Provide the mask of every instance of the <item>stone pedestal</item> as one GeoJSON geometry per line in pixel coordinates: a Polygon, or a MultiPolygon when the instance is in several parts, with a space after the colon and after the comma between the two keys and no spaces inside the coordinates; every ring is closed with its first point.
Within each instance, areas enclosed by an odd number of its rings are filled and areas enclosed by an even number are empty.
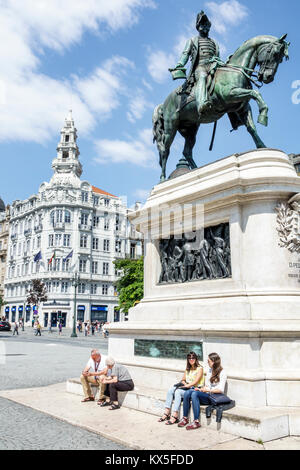
{"type": "Polygon", "coordinates": [[[131,220],[139,231],[146,234],[151,228],[154,238],[146,240],[145,271],[145,298],[129,312],[129,321],[110,325],[109,353],[119,361],[128,365],[136,382],[145,386],[165,390],[181,376],[185,366],[184,358],[175,357],[176,341],[198,345],[203,348],[203,360],[206,364],[208,353],[217,352],[228,375],[228,394],[241,406],[256,408],[265,407],[300,407],[300,228],[296,209],[280,219],[277,210],[282,204],[287,207],[288,202],[300,192],[300,179],[286,154],[277,150],[263,149],[228,157],[155,186],[145,206],[133,215],[131,220]],[[159,252],[159,238],[165,238],[164,227],[159,234],[160,207],[173,209],[171,217],[174,232],[180,228],[180,205],[203,205],[204,227],[213,227],[223,223],[229,223],[232,275],[224,279],[207,279],[188,282],[160,284],[161,262],[159,252]],[[146,339],[153,342],[152,357],[148,357],[146,339]],[[160,345],[165,357],[160,357],[160,345]],[[145,355],[141,356],[143,349],[145,343],[145,355]]]}

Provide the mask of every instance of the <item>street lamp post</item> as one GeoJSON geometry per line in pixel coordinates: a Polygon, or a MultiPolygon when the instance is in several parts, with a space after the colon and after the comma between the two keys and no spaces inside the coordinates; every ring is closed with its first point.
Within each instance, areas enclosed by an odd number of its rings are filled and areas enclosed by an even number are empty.
{"type": "Polygon", "coordinates": [[[76,330],[77,309],[77,305],[76,301],[77,301],[76,297],[77,293],[77,288],[79,284],[80,280],[80,277],[78,272],[76,272],[72,281],[72,283],[75,289],[74,300],[74,306],[73,325],[73,330],[71,336],[72,337],[77,337],[76,330]]]}

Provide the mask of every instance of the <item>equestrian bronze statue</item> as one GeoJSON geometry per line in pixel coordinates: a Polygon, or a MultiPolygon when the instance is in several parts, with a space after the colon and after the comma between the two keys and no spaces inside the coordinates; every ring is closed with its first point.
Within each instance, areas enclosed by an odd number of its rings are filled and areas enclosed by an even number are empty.
{"type": "Polygon", "coordinates": [[[268,107],[259,92],[253,88],[253,84],[260,88],[263,83],[268,84],[273,82],[278,66],[284,58],[289,59],[288,51],[289,43],[285,41],[287,34],[279,38],[267,35],[258,36],[243,43],[239,49],[224,62],[220,59],[218,44],[209,35],[211,23],[203,11],[198,14],[196,25],[199,35],[194,37],[187,42],[181,57],[175,68],[169,69],[174,79],[185,78],[184,84],[172,92],[163,103],[155,108],[153,116],[153,131],[160,158],[160,165],[162,169],[160,181],[164,181],[166,177],[166,165],[169,155],[171,146],[178,130],[185,140],[183,154],[189,168],[198,168],[193,158],[193,150],[200,124],[215,123],[227,113],[234,131],[244,124],[253,139],[257,148],[266,148],[265,144],[258,135],[249,102],[252,98],[257,102],[259,109],[258,123],[268,126],[268,107]],[[190,58],[191,67],[187,79],[185,66],[190,58]],[[260,68],[255,71],[256,65],[260,68]]]}

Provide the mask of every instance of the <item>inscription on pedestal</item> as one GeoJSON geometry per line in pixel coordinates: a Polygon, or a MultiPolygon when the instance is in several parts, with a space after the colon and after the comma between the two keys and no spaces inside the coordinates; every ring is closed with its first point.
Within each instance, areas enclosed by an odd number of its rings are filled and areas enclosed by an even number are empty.
{"type": "Polygon", "coordinates": [[[299,257],[298,262],[290,262],[289,265],[289,269],[290,271],[288,275],[289,278],[297,280],[300,284],[300,259],[299,257]]]}
{"type": "Polygon", "coordinates": [[[203,346],[201,342],[176,341],[172,340],[157,340],[135,339],[134,344],[134,352],[135,356],[139,356],[160,358],[181,359],[185,359],[188,353],[192,351],[198,355],[198,358],[201,362],[203,359],[203,346]]]}
{"type": "Polygon", "coordinates": [[[168,283],[187,282],[201,280],[227,278],[231,277],[231,259],[230,246],[229,223],[224,223],[217,226],[209,227],[204,229],[204,237],[202,232],[202,237],[200,231],[195,232],[194,237],[187,237],[184,235],[180,238],[171,235],[169,239],[162,239],[159,243],[159,249],[161,264],[161,272],[159,280],[159,284],[168,283]]]}

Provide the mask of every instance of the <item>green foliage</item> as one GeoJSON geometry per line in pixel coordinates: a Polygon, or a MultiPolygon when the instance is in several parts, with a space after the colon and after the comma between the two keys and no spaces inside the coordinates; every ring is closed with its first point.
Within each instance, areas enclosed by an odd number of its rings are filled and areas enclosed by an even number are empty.
{"type": "Polygon", "coordinates": [[[125,313],[138,302],[143,298],[144,292],[144,259],[142,258],[133,260],[131,259],[123,259],[114,261],[115,266],[117,270],[122,271],[122,275],[120,279],[115,283],[119,296],[119,308],[125,313]]]}
{"type": "Polygon", "coordinates": [[[37,306],[42,302],[44,302],[48,300],[46,287],[44,283],[38,279],[34,279],[32,282],[32,286],[28,294],[27,299],[27,304],[35,305],[37,306]]]}
{"type": "Polygon", "coordinates": [[[4,297],[0,296],[0,312],[3,305],[4,306],[6,303],[3,298],[4,297]]]}

